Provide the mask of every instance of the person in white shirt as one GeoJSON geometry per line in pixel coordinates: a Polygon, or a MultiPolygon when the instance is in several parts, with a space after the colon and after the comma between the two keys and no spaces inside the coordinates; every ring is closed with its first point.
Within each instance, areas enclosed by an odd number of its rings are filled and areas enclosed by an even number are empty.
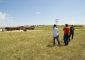
{"type": "Polygon", "coordinates": [[[55,23],[53,26],[53,43],[55,46],[55,40],[57,40],[58,44],[59,45],[60,45],[59,36],[58,29],[55,23]]]}

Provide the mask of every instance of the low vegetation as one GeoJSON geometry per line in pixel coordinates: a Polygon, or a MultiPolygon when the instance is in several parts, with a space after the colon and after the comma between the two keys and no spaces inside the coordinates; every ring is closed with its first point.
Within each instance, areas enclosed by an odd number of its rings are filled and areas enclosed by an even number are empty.
{"type": "Polygon", "coordinates": [[[59,35],[61,36],[59,36],[61,44],[61,47],[58,46],[56,42],[56,46],[53,46],[52,33],[52,27],[50,26],[38,26],[40,27],[36,27],[35,30],[35,31],[19,32],[0,32],[0,60],[84,60],[85,58],[85,31],[79,30],[75,30],[75,36],[73,40],[72,39],[68,46],[64,46],[63,37],[63,27],[59,27],[59,35]]]}

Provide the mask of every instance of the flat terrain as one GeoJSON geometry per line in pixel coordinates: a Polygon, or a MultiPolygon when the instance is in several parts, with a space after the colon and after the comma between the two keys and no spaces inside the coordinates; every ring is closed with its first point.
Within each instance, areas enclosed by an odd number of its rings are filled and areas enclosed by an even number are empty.
{"type": "Polygon", "coordinates": [[[35,31],[19,32],[0,32],[0,60],[85,60],[85,30],[81,30],[81,28],[76,30],[75,31],[75,35],[73,41],[72,39],[68,46],[64,46],[63,39],[63,32],[62,27],[59,27],[59,35],[61,36],[59,36],[61,44],[61,47],[58,46],[56,42],[56,46],[53,46],[52,30],[50,29],[53,27],[39,27],[38,29],[37,27],[35,31]]]}

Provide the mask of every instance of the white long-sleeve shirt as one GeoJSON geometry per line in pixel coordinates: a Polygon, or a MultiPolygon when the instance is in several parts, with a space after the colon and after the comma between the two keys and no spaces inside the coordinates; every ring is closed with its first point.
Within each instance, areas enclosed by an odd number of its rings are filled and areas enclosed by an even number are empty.
{"type": "Polygon", "coordinates": [[[58,28],[54,27],[53,30],[53,37],[54,37],[58,36],[59,32],[58,34],[58,28]]]}

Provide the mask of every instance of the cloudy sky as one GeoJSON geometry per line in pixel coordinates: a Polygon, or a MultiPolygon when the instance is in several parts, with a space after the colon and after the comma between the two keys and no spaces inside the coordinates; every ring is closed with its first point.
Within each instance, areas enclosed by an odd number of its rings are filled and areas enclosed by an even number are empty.
{"type": "Polygon", "coordinates": [[[58,19],[58,24],[64,24],[68,23],[69,24],[85,24],[85,19],[84,21],[85,17],[85,0],[0,0],[0,26],[8,26],[23,25],[30,25],[41,24],[45,25],[43,24],[47,25],[51,24],[55,24],[55,20],[58,19]]]}

